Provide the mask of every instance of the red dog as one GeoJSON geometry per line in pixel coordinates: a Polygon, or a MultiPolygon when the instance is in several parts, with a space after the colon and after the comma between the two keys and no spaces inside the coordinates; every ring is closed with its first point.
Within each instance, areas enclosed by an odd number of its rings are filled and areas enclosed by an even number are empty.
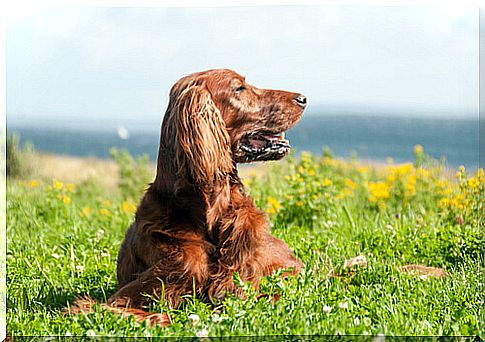
{"type": "MultiPolygon", "coordinates": [[[[162,123],[156,178],[146,192],[136,212],[136,220],[128,229],[118,256],[117,276],[119,289],[108,301],[108,309],[128,315],[134,315],[136,319],[164,325],[169,322],[165,315],[147,313],[139,309],[148,304],[149,298],[145,294],[162,296],[162,290],[166,300],[173,306],[178,306],[182,294],[192,294],[194,287],[197,295],[205,295],[210,299],[220,299],[228,292],[237,292],[232,273],[238,272],[242,280],[249,281],[256,286],[262,276],[271,274],[274,270],[293,268],[294,272],[299,272],[303,264],[293,256],[287,245],[270,234],[265,214],[255,207],[253,201],[246,193],[238,174],[236,164],[257,161],[279,160],[290,151],[289,142],[284,139],[284,132],[293,126],[300,118],[306,105],[306,96],[284,91],[259,89],[246,83],[244,78],[231,70],[217,69],[193,74],[182,78],[171,89],[168,107],[162,123]]],[[[78,309],[85,311],[90,308],[91,301],[78,301],[78,309]]]]}

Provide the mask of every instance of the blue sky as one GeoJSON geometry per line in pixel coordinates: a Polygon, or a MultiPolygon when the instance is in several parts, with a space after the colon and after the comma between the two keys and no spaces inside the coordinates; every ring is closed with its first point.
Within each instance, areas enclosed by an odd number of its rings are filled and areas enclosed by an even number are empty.
{"type": "Polygon", "coordinates": [[[309,99],[309,113],[320,113],[333,108],[381,108],[420,115],[450,115],[456,117],[476,117],[478,106],[478,10],[471,8],[372,6],[274,6],[266,7],[186,8],[111,8],[91,7],[47,8],[29,11],[20,11],[9,18],[7,29],[7,120],[34,122],[71,121],[116,122],[122,124],[129,122],[159,123],[166,106],[168,92],[172,84],[184,74],[211,68],[229,67],[246,76],[248,82],[260,87],[286,89],[304,93],[309,99]]]}

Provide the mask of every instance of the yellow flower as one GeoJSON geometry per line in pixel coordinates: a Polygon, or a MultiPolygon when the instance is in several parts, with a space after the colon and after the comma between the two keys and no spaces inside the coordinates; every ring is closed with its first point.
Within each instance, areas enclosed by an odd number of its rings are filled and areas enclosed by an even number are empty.
{"type": "Polygon", "coordinates": [[[386,183],[382,182],[368,182],[368,187],[370,195],[369,196],[369,200],[372,202],[376,202],[382,199],[390,198],[390,194],[389,187],[386,183]]]}
{"type": "Polygon", "coordinates": [[[268,206],[267,210],[266,210],[268,214],[275,214],[280,209],[281,205],[281,204],[276,198],[272,197],[268,197],[268,206]]]}
{"type": "Polygon", "coordinates": [[[423,152],[423,147],[420,145],[418,144],[414,146],[414,152],[417,154],[422,154],[423,152]]]}
{"type": "Polygon", "coordinates": [[[247,187],[248,187],[252,184],[253,178],[244,178],[246,179],[242,179],[243,185],[247,187]]]}
{"type": "Polygon", "coordinates": [[[55,189],[59,190],[63,188],[63,182],[59,181],[58,180],[54,178],[52,181],[52,187],[55,189]]]}
{"type": "Polygon", "coordinates": [[[305,204],[304,203],[303,201],[298,201],[294,204],[296,204],[296,206],[301,207],[305,204]]]}
{"type": "Polygon", "coordinates": [[[69,204],[71,201],[70,197],[66,195],[63,195],[62,198],[63,203],[65,204],[69,204]]]}
{"type": "Polygon", "coordinates": [[[111,213],[105,208],[101,208],[103,209],[100,209],[100,214],[106,216],[107,216],[111,213]]]}
{"type": "Polygon", "coordinates": [[[394,162],[393,158],[389,157],[387,157],[386,160],[387,163],[390,164],[394,163],[394,162]]]}
{"type": "Polygon", "coordinates": [[[439,207],[442,208],[444,208],[450,205],[451,202],[450,201],[448,198],[442,198],[439,203],[439,207]]]}
{"type": "Polygon", "coordinates": [[[354,183],[351,179],[347,178],[344,181],[345,186],[346,186],[351,189],[355,189],[357,188],[357,184],[354,183]]]}
{"type": "Polygon", "coordinates": [[[353,192],[351,189],[347,188],[344,188],[342,193],[346,196],[349,196],[353,194],[353,192]]]}
{"type": "Polygon", "coordinates": [[[480,183],[484,183],[485,181],[485,174],[483,169],[481,168],[479,168],[477,172],[477,178],[480,183]]]}
{"type": "Polygon", "coordinates": [[[122,211],[127,214],[132,214],[136,212],[136,207],[134,203],[130,201],[124,201],[122,204],[122,211]]]}
{"type": "Polygon", "coordinates": [[[358,172],[361,173],[368,173],[369,169],[368,167],[362,166],[358,166],[357,169],[358,172]]]}
{"type": "Polygon", "coordinates": [[[73,191],[74,193],[75,188],[75,184],[71,183],[67,183],[66,186],[67,191],[72,193],[73,191]]]}
{"type": "Polygon", "coordinates": [[[315,176],[315,170],[312,168],[311,167],[308,171],[308,173],[311,177],[315,176]]]}
{"type": "Polygon", "coordinates": [[[420,178],[425,179],[429,178],[431,176],[431,172],[428,170],[423,168],[419,168],[418,170],[417,168],[417,173],[420,178]]]}
{"type": "Polygon", "coordinates": [[[325,177],[322,184],[324,185],[322,186],[330,186],[332,183],[332,181],[326,177],[325,177]]]}
{"type": "Polygon", "coordinates": [[[416,191],[416,176],[412,175],[410,175],[407,179],[407,181],[405,185],[405,196],[407,196],[409,197],[414,195],[416,191]]]}
{"type": "Polygon", "coordinates": [[[80,212],[80,214],[82,217],[86,217],[90,215],[92,213],[92,209],[89,207],[84,207],[80,212]]]}
{"type": "Polygon", "coordinates": [[[469,187],[473,190],[477,188],[480,184],[480,183],[476,178],[472,177],[468,179],[467,183],[469,187]]]}
{"type": "Polygon", "coordinates": [[[35,180],[31,180],[28,184],[29,187],[34,188],[38,187],[40,185],[39,181],[35,180]]]}

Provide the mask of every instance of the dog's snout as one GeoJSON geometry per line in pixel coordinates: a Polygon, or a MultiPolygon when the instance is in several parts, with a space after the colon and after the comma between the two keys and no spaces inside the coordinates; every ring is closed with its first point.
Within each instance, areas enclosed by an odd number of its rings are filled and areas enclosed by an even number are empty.
{"type": "Polygon", "coordinates": [[[295,99],[295,100],[300,107],[305,108],[307,104],[307,99],[305,95],[299,94],[295,99]]]}

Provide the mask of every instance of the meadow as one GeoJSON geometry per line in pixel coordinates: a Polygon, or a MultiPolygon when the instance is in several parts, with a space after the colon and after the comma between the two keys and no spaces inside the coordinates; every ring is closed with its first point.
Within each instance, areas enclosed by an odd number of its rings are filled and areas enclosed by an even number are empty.
{"type": "Polygon", "coordinates": [[[148,310],[168,313],[174,322],[166,328],[152,327],[99,309],[88,315],[66,316],[62,312],[75,298],[88,295],[102,302],[116,291],[116,256],[125,231],[132,221],[137,202],[154,172],[147,158],[134,158],[122,151],[111,152],[117,167],[115,176],[108,173],[73,181],[67,175],[55,177],[32,173],[9,178],[7,185],[7,329],[10,336],[153,336],[344,335],[457,335],[485,337],[484,291],[483,286],[485,240],[484,217],[485,176],[483,170],[469,172],[462,167],[451,172],[440,163],[428,157],[419,144],[414,149],[414,163],[396,164],[391,161],[378,165],[361,163],[357,159],[343,160],[335,158],[328,149],[320,156],[303,153],[266,166],[263,171],[244,170],[244,182],[258,207],[268,214],[273,234],[286,242],[306,266],[300,275],[284,279],[276,275],[265,278],[257,292],[234,275],[247,294],[245,300],[229,295],[220,303],[212,304],[188,294],[180,308],[170,308],[162,301],[156,301],[148,310]],[[429,269],[402,266],[411,264],[434,267],[429,269]],[[279,300],[272,302],[273,295],[279,295],[279,300]],[[105,181],[116,176],[116,182],[105,181]]]}

